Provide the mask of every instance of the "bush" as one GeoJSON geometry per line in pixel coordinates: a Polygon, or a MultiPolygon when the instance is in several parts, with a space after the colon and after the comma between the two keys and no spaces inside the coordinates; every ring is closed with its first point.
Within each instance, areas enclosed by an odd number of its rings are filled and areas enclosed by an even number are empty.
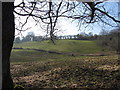
{"type": "Polygon", "coordinates": [[[118,54],[120,51],[119,45],[120,43],[120,31],[118,30],[114,30],[105,35],[102,35],[99,37],[98,44],[104,47],[108,47],[106,48],[117,51],[118,54]]]}

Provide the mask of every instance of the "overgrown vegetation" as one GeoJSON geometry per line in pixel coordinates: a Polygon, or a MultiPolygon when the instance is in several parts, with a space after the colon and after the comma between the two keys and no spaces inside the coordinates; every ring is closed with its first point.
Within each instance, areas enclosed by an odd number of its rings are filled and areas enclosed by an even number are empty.
{"type": "Polygon", "coordinates": [[[113,30],[109,32],[104,32],[103,30],[102,35],[99,36],[99,39],[98,44],[102,46],[103,47],[105,47],[111,50],[114,50],[118,52],[116,53],[120,53],[120,46],[119,48],[120,42],[120,30],[118,29],[114,30],[113,30]]]}

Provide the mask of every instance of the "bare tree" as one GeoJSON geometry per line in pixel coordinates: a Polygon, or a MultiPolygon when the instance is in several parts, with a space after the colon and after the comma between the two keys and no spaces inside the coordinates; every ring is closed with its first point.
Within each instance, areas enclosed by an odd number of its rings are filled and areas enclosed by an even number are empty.
{"type": "Polygon", "coordinates": [[[8,2],[4,2],[3,4],[2,2],[2,90],[6,90],[10,89],[8,90],[13,90],[13,83],[10,73],[10,54],[12,49],[14,38],[15,27],[14,24],[14,16],[13,14],[14,6],[13,2],[9,2],[8,4],[8,2]]]}
{"type": "Polygon", "coordinates": [[[78,26],[80,27],[82,25],[88,25],[92,23],[101,22],[106,24],[110,26],[113,26],[111,22],[107,22],[109,21],[105,19],[108,18],[115,22],[120,23],[120,21],[115,18],[113,17],[115,16],[110,15],[108,11],[106,11],[106,9],[103,3],[105,2],[73,2],[69,1],[67,2],[63,2],[63,0],[60,1],[48,2],[30,2],[24,3],[26,2],[21,2],[19,5],[15,6],[15,8],[14,12],[17,14],[21,16],[26,16],[26,19],[24,23],[20,22],[21,26],[21,28],[19,29],[17,28],[20,32],[23,31],[27,30],[28,28],[24,30],[22,30],[25,25],[28,21],[28,20],[31,16],[36,22],[36,26],[38,24],[44,23],[43,27],[42,25],[41,27],[46,30],[47,34],[50,35],[52,42],[53,41],[55,32],[58,30],[56,27],[57,26],[59,22],[58,22],[60,18],[69,18],[74,20],[78,22],[78,26]],[[18,10],[19,8],[19,12],[18,10]]]}
{"type": "Polygon", "coordinates": [[[3,3],[2,7],[3,15],[3,21],[2,19],[3,25],[2,29],[3,31],[3,42],[2,51],[3,55],[2,66],[3,78],[3,82],[2,86],[3,90],[8,90],[8,89],[12,90],[13,88],[13,82],[11,78],[10,71],[10,54],[11,52],[14,39],[14,33],[15,29],[14,24],[14,19],[13,12],[18,15],[19,15],[18,19],[19,21],[21,17],[20,16],[26,17],[25,21],[24,23],[20,21],[19,24],[20,28],[15,27],[19,30],[19,32],[26,30],[30,28],[24,29],[25,24],[28,22],[29,18],[33,18],[36,22],[36,26],[38,24],[44,23],[44,27],[43,28],[45,27],[47,32],[50,36],[52,41],[54,42],[54,34],[57,29],[56,26],[58,23],[58,19],[61,18],[69,18],[71,19],[80,21],[79,23],[79,27],[81,24],[88,24],[97,22],[101,21],[106,24],[111,25],[111,24],[104,20],[104,16],[109,18],[115,22],[120,23],[120,21],[113,17],[114,16],[109,15],[109,13],[105,11],[104,6],[101,6],[103,2],[70,2],[72,1],[65,2],[59,1],[61,2],[29,2],[22,0],[24,1],[14,7],[14,3],[3,3]],[[104,9],[99,9],[102,8],[104,9]],[[6,26],[7,24],[7,28],[6,26]]]}

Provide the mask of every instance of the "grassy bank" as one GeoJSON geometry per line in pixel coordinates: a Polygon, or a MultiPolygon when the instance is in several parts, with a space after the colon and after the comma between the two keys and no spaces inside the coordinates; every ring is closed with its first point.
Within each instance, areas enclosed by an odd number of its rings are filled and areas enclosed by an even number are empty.
{"type": "Polygon", "coordinates": [[[55,45],[49,41],[34,42],[28,42],[16,44],[14,44],[14,47],[28,48],[32,48],[45,50],[50,51],[48,50],[62,52],[77,53],[85,54],[92,53],[96,53],[107,52],[107,50],[105,50],[103,51],[104,48],[97,45],[96,42],[96,41],[81,40],[57,40],[55,45]]]}

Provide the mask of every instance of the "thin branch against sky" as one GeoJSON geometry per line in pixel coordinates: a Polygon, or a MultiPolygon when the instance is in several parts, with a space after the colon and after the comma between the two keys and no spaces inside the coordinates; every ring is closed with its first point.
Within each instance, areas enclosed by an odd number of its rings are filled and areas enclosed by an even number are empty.
{"type": "MultiPolygon", "coordinates": [[[[71,24],[71,20],[68,20],[67,18],[67,20],[63,18],[64,19],[59,20],[58,18],[59,23],[57,23],[59,27],[61,26],[60,30],[64,32],[62,33],[60,35],[73,35],[78,34],[83,31],[88,32],[86,33],[93,32],[95,34],[97,34],[103,29],[101,28],[103,24],[101,22],[92,24],[88,25],[88,26],[87,28],[85,23],[85,25],[81,25],[81,26],[80,30],[82,31],[77,31],[80,29],[77,27],[77,23],[81,20],[76,21],[72,23],[71,24]],[[67,31],[65,32],[63,31],[67,31]]],[[[34,20],[32,18],[28,18],[30,19],[26,22],[29,22],[25,25],[23,30],[30,28],[28,31],[24,32],[23,33],[24,37],[25,36],[27,32],[34,31],[36,35],[44,35],[47,33],[43,31],[45,30],[42,30],[42,28],[40,28],[40,24],[41,24],[41,26],[43,25],[42,21],[39,25],[36,25],[36,21],[35,23],[34,20]]],[[[107,6],[106,4],[106,8],[107,8],[109,12],[111,9],[111,12],[114,12],[115,16],[116,15],[115,17],[117,18],[117,11],[118,7],[115,7],[114,10],[109,5],[109,3],[107,6]]],[[[117,24],[115,23],[111,20],[108,18],[106,18],[106,20],[106,21],[110,20],[109,22],[113,23],[111,24],[113,25],[117,24]]],[[[113,6],[115,6],[117,2],[109,2],[111,3],[110,5],[113,6]]],[[[24,19],[28,17],[19,17],[21,18],[21,25],[23,20],[24,21],[26,20],[24,19]]],[[[110,29],[111,31],[112,28],[106,25],[105,25],[107,29],[110,29]]],[[[16,24],[18,24],[17,20],[18,21],[17,19],[16,19],[16,24]]],[[[105,19],[103,19],[100,17],[102,21],[103,20],[105,20],[105,19]]],[[[78,11],[80,10],[75,9],[78,11]]],[[[112,13],[110,13],[110,14],[114,14],[112,13]]],[[[58,35],[60,34],[58,34],[56,34],[58,35]]],[[[16,2],[15,3],[16,5],[16,2]]],[[[80,15],[80,12],[79,13],[80,15]]]]}

